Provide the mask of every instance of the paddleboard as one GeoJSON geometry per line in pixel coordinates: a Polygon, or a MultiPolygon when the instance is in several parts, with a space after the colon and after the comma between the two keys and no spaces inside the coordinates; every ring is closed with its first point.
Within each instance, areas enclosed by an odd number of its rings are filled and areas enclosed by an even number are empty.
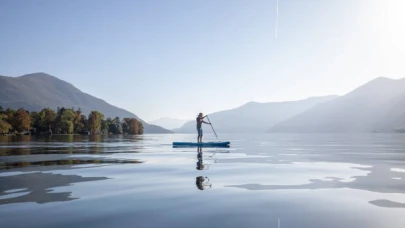
{"type": "Polygon", "coordinates": [[[228,141],[221,141],[219,142],[204,142],[200,143],[194,142],[173,142],[173,146],[178,147],[228,147],[230,146],[230,142],[228,141]]]}

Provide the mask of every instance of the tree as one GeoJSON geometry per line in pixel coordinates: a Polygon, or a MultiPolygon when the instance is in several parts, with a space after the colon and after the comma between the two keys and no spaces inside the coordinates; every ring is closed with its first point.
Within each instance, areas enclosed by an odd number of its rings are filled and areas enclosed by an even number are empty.
{"type": "Polygon", "coordinates": [[[101,134],[108,134],[109,126],[107,120],[102,119],[101,122],[101,134]]]}
{"type": "Polygon", "coordinates": [[[97,111],[93,111],[89,114],[88,121],[89,128],[92,134],[99,134],[101,130],[101,121],[104,117],[105,116],[101,113],[97,111]]]}
{"type": "Polygon", "coordinates": [[[122,125],[119,117],[115,117],[113,120],[113,124],[115,125],[116,130],[115,134],[122,134],[123,132],[122,125]]]}
{"type": "Polygon", "coordinates": [[[113,122],[111,118],[109,117],[108,117],[105,122],[105,123],[107,127],[107,132],[109,133],[116,134],[114,133],[115,129],[115,125],[114,127],[113,122]]]}
{"type": "Polygon", "coordinates": [[[63,113],[66,109],[63,107],[57,107],[56,113],[55,124],[55,132],[58,134],[62,132],[62,119],[61,117],[63,113]]]}
{"type": "MultiPolygon", "coordinates": [[[[138,120],[134,118],[124,118],[124,123],[126,124],[123,124],[124,133],[133,134],[140,134],[140,125],[138,120]]],[[[143,131],[143,124],[142,126],[142,133],[143,131]]]]}
{"type": "Polygon", "coordinates": [[[84,131],[89,131],[94,135],[102,133],[102,134],[106,134],[110,133],[115,134],[143,134],[144,130],[143,123],[134,118],[124,118],[122,122],[119,117],[104,119],[104,115],[97,111],[92,111],[88,116],[84,116],[80,108],[75,111],[74,108],[70,108],[58,107],[56,112],[49,108],[45,108],[38,112],[29,112],[21,108],[16,111],[10,108],[4,110],[0,105],[0,133],[7,133],[11,131],[18,131],[20,132],[31,129],[31,126],[38,131],[45,131],[49,130],[52,134],[52,130],[58,133],[63,133],[67,134],[78,133],[84,131]]]}
{"type": "Polygon", "coordinates": [[[82,132],[83,131],[87,131],[89,130],[89,126],[87,117],[85,115],[81,115],[81,126],[83,126],[82,132]]]}
{"type": "Polygon", "coordinates": [[[17,111],[14,115],[14,125],[13,127],[16,131],[21,132],[27,130],[29,130],[31,125],[31,121],[29,113],[25,110],[21,108],[17,110],[17,111]]]}
{"type": "Polygon", "coordinates": [[[108,131],[113,134],[121,134],[123,133],[122,126],[121,122],[119,117],[117,117],[113,119],[109,118],[107,118],[108,131]]]}
{"type": "Polygon", "coordinates": [[[122,124],[121,123],[122,129],[124,134],[128,134],[129,132],[129,127],[126,120],[128,118],[124,118],[122,124]]]}
{"type": "Polygon", "coordinates": [[[138,134],[143,134],[144,132],[144,127],[142,122],[139,122],[139,130],[138,134]]]}
{"type": "Polygon", "coordinates": [[[61,117],[62,121],[62,129],[65,133],[72,134],[74,129],[74,124],[73,122],[75,118],[75,113],[73,109],[66,109],[63,113],[61,117]]]}
{"type": "Polygon", "coordinates": [[[63,108],[58,108],[57,118],[56,119],[56,123],[58,130],[65,134],[72,134],[74,129],[74,125],[73,122],[75,117],[75,113],[73,109],[68,109],[61,107],[63,108]]]}
{"type": "Polygon", "coordinates": [[[56,127],[55,121],[56,117],[56,112],[49,108],[44,108],[46,109],[41,110],[40,114],[41,118],[41,126],[43,129],[44,130],[51,130],[51,129],[56,127]]]}
{"type": "Polygon", "coordinates": [[[30,112],[29,115],[30,115],[31,123],[31,127],[35,129],[35,131],[40,129],[40,124],[41,120],[40,117],[40,113],[36,112],[30,112]]]}
{"type": "Polygon", "coordinates": [[[83,116],[86,117],[83,115],[82,114],[80,107],[78,110],[74,112],[74,118],[73,122],[74,126],[74,132],[76,133],[80,132],[84,130],[85,125],[82,119],[83,119],[83,116]]]}
{"type": "Polygon", "coordinates": [[[132,134],[139,134],[139,123],[137,119],[133,118],[131,120],[130,130],[131,128],[132,134]]]}
{"type": "Polygon", "coordinates": [[[7,117],[8,119],[7,115],[0,113],[0,134],[5,134],[9,132],[11,130],[12,126],[7,122],[7,117]]]}

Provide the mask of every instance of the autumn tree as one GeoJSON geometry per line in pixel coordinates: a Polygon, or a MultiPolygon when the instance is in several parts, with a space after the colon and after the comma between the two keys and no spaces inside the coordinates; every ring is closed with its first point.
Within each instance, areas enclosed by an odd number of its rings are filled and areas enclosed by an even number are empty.
{"type": "Polygon", "coordinates": [[[97,111],[93,111],[89,114],[88,121],[88,126],[92,134],[99,134],[101,130],[101,121],[104,117],[105,116],[101,113],[97,111]]]}
{"type": "Polygon", "coordinates": [[[7,108],[4,112],[4,114],[5,114],[7,118],[6,117],[8,124],[12,125],[11,126],[11,129],[9,130],[13,130],[14,122],[15,122],[14,120],[14,116],[16,112],[15,110],[11,108],[7,108]]]}
{"type": "Polygon", "coordinates": [[[13,127],[16,131],[21,132],[25,130],[29,130],[31,125],[31,119],[29,113],[25,110],[21,108],[19,109],[18,109],[14,115],[14,123],[13,127]]]}
{"type": "Polygon", "coordinates": [[[137,119],[133,118],[132,117],[131,122],[130,129],[132,134],[139,134],[139,123],[137,119]]]}
{"type": "Polygon", "coordinates": [[[76,133],[86,130],[86,123],[87,119],[85,115],[83,115],[82,111],[80,108],[74,112],[75,116],[73,120],[74,130],[75,134],[76,133]]]}
{"type": "MultiPolygon", "coordinates": [[[[140,134],[140,123],[137,119],[133,118],[124,118],[124,122],[122,126],[123,126],[124,132],[124,133],[131,134],[140,134]]],[[[142,134],[143,132],[143,124],[142,126],[142,134]]]]}
{"type": "Polygon", "coordinates": [[[9,124],[7,120],[8,118],[6,114],[0,113],[0,134],[5,134],[9,132],[11,130],[12,126],[9,124]]]}

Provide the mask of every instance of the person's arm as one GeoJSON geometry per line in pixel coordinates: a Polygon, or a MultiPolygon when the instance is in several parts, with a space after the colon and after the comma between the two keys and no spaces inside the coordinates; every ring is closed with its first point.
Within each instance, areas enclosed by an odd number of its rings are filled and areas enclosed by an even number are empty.
{"type": "Polygon", "coordinates": [[[206,124],[212,124],[208,122],[205,122],[203,119],[209,115],[204,116],[202,118],[202,122],[206,124]]]}

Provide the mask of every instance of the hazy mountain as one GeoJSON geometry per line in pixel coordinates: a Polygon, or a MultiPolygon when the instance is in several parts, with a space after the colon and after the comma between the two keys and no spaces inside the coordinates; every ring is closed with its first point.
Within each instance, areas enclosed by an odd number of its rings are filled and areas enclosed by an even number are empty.
{"type": "MultiPolygon", "coordinates": [[[[250,102],[234,109],[209,114],[209,119],[212,121],[214,129],[218,132],[229,133],[259,133],[266,132],[267,129],[278,122],[285,120],[314,106],[317,104],[336,98],[338,96],[327,96],[323,97],[319,97],[309,98],[304,100],[283,102],[274,102],[266,103],[250,102]]],[[[179,129],[174,129],[175,132],[181,133],[196,132],[196,121],[194,120],[186,123],[179,129]]],[[[210,129],[209,125],[204,127],[206,128],[210,129]]]]}
{"type": "Polygon", "coordinates": [[[344,96],[335,99],[318,105],[306,111],[276,125],[269,129],[270,132],[360,132],[391,131],[404,129],[405,125],[405,79],[395,80],[381,77],[367,83],[344,96]]]}
{"type": "MultiPolygon", "coordinates": [[[[375,126],[375,131],[392,131],[405,132],[405,91],[403,94],[391,100],[391,102],[387,103],[386,108],[387,112],[384,115],[377,123],[375,126]]],[[[405,84],[405,79],[402,79],[402,83],[405,84]]]]}
{"type": "Polygon", "coordinates": [[[144,123],[145,133],[167,133],[171,132],[158,126],[150,125],[146,123],[134,114],[126,110],[114,106],[100,99],[85,93],[81,91],[69,83],[47,74],[43,73],[35,73],[17,77],[12,77],[0,76],[0,105],[7,109],[9,107],[14,109],[23,108],[32,111],[38,111],[46,107],[54,109],[58,107],[75,108],[81,108],[84,114],[88,114],[94,110],[99,111],[107,117],[131,117],[136,118],[144,123]]]}
{"type": "Polygon", "coordinates": [[[152,124],[160,126],[167,129],[172,129],[179,128],[185,123],[189,121],[190,120],[185,120],[169,118],[159,118],[159,119],[151,121],[148,122],[151,124],[152,124]]]}

